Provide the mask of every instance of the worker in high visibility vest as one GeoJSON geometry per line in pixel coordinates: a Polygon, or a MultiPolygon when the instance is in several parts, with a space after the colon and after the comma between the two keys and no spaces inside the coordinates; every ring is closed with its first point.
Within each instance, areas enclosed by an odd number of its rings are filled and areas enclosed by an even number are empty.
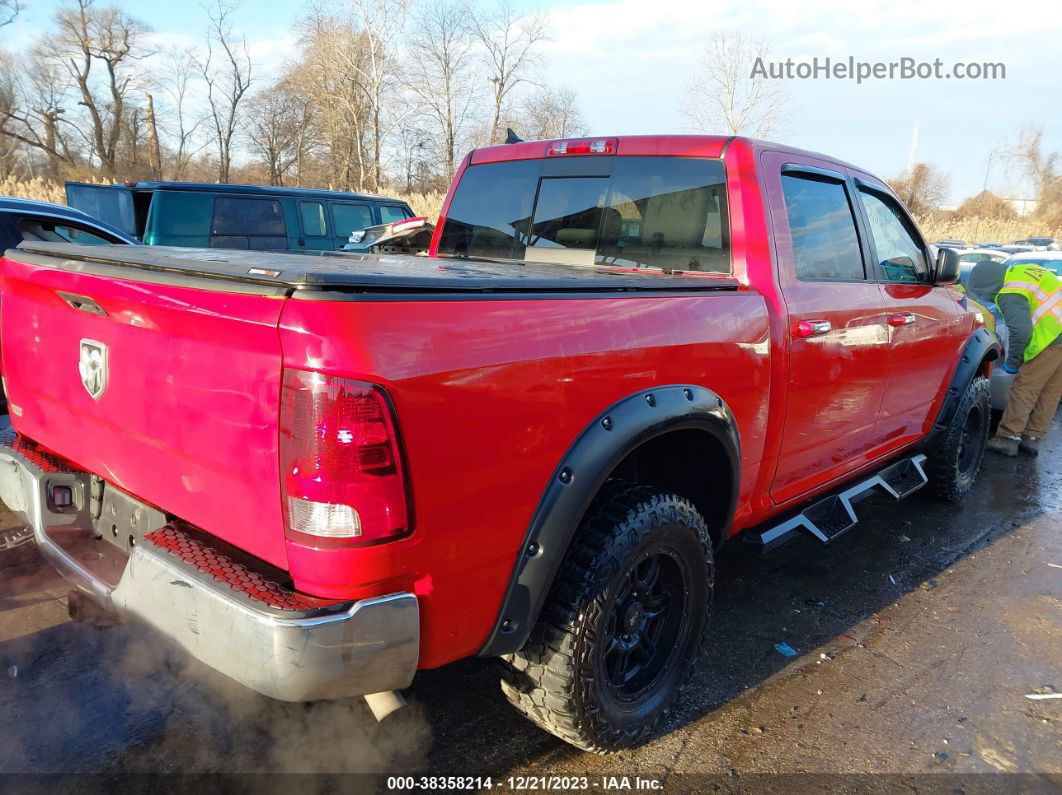
{"type": "Polygon", "coordinates": [[[1016,374],[1005,410],[995,437],[988,442],[988,449],[1014,457],[1019,451],[1032,455],[1038,454],[1040,440],[1046,434],[1062,399],[1062,279],[1051,270],[1032,264],[1018,264],[1006,268],[996,299],[1009,331],[1009,341],[1004,371],[1016,374]]]}

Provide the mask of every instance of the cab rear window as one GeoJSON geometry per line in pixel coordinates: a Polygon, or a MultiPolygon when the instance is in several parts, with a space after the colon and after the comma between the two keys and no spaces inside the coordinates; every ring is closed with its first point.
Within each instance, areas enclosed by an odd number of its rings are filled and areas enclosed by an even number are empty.
{"type": "Polygon", "coordinates": [[[440,238],[439,255],[462,256],[683,271],[730,273],[728,224],[724,165],[718,160],[668,157],[618,157],[610,158],[582,157],[566,160],[564,169],[551,168],[556,160],[525,160],[468,167],[455,193],[440,238]]]}

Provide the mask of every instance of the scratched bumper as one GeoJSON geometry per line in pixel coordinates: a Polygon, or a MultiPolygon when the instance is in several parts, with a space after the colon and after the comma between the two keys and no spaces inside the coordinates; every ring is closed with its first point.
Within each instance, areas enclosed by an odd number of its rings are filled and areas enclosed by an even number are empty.
{"type": "Polygon", "coordinates": [[[168,552],[146,541],[134,547],[116,583],[105,581],[58,540],[92,527],[89,511],[90,475],[28,453],[13,436],[0,437],[0,498],[31,527],[42,555],[70,582],[104,608],[145,623],[206,664],[259,693],[284,701],[307,701],[345,697],[403,688],[413,681],[419,653],[419,611],[416,596],[404,592],[328,606],[317,610],[287,611],[260,604],[222,583],[203,577],[168,552]],[[74,505],[60,511],[48,499],[55,485],[70,486],[77,498],[74,505]]]}

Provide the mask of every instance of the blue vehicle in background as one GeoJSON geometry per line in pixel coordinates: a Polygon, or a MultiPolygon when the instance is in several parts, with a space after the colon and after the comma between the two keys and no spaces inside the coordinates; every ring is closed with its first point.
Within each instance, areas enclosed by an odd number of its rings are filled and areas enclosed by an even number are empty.
{"type": "Polygon", "coordinates": [[[92,215],[149,245],[301,252],[335,251],[343,248],[352,233],[372,227],[414,217],[410,206],[400,199],[364,194],[300,188],[171,182],[129,182],[118,185],[103,185],[66,182],[67,204],[92,215]]]}
{"type": "Polygon", "coordinates": [[[0,197],[0,254],[26,240],[74,243],[85,245],[126,244],[137,244],[135,238],[79,210],[64,206],[44,202],[10,197],[0,197]]]}

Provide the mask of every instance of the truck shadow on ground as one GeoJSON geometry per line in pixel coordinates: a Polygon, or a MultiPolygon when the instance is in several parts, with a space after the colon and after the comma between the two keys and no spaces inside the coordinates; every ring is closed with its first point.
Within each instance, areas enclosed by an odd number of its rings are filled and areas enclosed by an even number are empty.
{"type": "MultiPolygon", "coordinates": [[[[155,637],[132,625],[100,629],[64,621],[55,597],[64,586],[45,566],[2,577],[0,600],[15,600],[32,611],[52,610],[44,624],[0,628],[0,711],[11,718],[0,740],[0,770],[112,772],[301,771],[499,775],[514,769],[541,766],[582,754],[519,717],[500,695],[495,661],[476,658],[420,674],[409,692],[410,707],[377,725],[360,699],[304,705],[273,702],[240,687],[189,658],[169,652],[155,637]]],[[[988,459],[978,489],[957,507],[918,494],[899,504],[875,496],[858,505],[862,523],[827,548],[803,537],[766,556],[755,555],[736,539],[719,551],[717,593],[710,645],[676,711],[660,729],[661,737],[710,715],[791,663],[773,648],[783,641],[803,654],[831,642],[916,588],[934,588],[934,578],[951,564],[1044,513],[1062,511],[1062,476],[1041,457],[1039,466],[1027,460],[988,459]]],[[[636,763],[642,750],[619,755],[636,763]]]]}

